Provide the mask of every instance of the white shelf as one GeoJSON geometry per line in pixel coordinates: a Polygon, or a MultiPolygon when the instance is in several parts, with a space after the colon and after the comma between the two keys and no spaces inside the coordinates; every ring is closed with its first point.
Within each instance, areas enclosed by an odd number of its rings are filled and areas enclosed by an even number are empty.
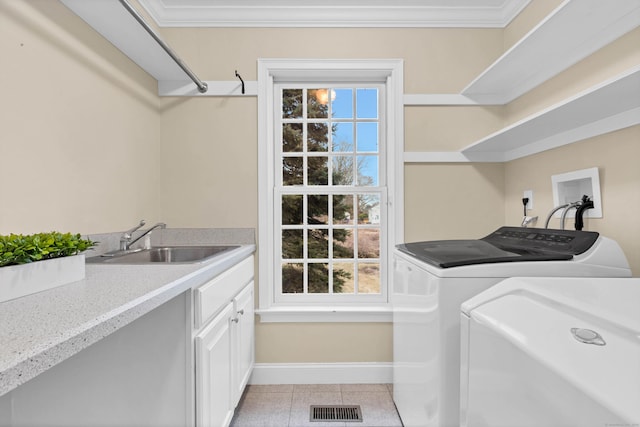
{"type": "Polygon", "coordinates": [[[118,0],[60,0],[64,4],[143,69],[159,81],[168,80],[189,80],[182,70],[121,4],[118,0]]]}
{"type": "Polygon", "coordinates": [[[465,148],[460,152],[471,161],[508,161],[630,126],[640,124],[640,65],[620,75],[524,119],[465,148]]]}
{"type": "Polygon", "coordinates": [[[535,114],[523,119],[456,152],[404,152],[404,163],[480,162],[504,162],[509,161],[613,131],[640,124],[640,65],[615,77],[535,114]]]}
{"type": "Polygon", "coordinates": [[[504,104],[508,103],[598,50],[604,46],[640,25],[640,0],[617,0],[613,1],[593,0],[566,0],[545,19],[534,28],[464,89],[461,94],[480,103],[487,104],[504,104]]]}
{"type": "MultiPolygon", "coordinates": [[[[406,106],[427,105],[502,105],[510,102],[640,25],[640,0],[566,0],[562,4],[458,94],[417,94],[405,95],[404,102],[406,106]]],[[[405,163],[478,162],[505,162],[634,125],[640,124],[640,65],[630,70],[488,136],[457,152],[404,152],[405,163]]]]}

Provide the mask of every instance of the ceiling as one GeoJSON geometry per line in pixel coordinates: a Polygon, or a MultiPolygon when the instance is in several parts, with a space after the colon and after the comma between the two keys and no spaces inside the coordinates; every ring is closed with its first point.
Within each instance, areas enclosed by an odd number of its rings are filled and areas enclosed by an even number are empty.
{"type": "Polygon", "coordinates": [[[138,0],[159,26],[166,27],[418,27],[463,27],[504,28],[531,0],[138,0]]]}

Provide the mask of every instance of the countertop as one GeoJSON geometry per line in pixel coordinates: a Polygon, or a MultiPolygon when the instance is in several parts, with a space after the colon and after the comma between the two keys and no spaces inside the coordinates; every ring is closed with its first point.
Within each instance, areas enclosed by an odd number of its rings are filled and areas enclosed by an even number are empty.
{"type": "MultiPolygon", "coordinates": [[[[238,242],[240,247],[201,263],[162,265],[124,265],[86,264],[86,279],[42,292],[0,303],[0,397],[38,375],[191,288],[200,285],[255,252],[255,245],[238,242]]],[[[200,238],[189,239],[189,243],[195,245],[206,243],[232,243],[200,238]]],[[[184,239],[165,239],[159,240],[164,244],[185,244],[184,239]]],[[[196,230],[193,235],[200,235],[196,230]]]]}

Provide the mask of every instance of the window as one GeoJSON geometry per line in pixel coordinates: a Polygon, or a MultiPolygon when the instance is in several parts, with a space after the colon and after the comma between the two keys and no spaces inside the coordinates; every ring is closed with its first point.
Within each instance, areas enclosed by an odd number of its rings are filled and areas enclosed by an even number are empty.
{"type": "Polygon", "coordinates": [[[385,237],[385,209],[380,209],[386,199],[384,151],[385,146],[380,129],[384,125],[379,106],[384,104],[382,86],[333,86],[277,84],[274,109],[281,111],[280,117],[276,119],[277,141],[275,168],[282,171],[276,179],[275,224],[279,237],[274,245],[277,264],[281,267],[276,274],[275,283],[279,285],[275,292],[275,302],[318,301],[356,301],[364,297],[384,302],[383,281],[380,268],[384,265],[386,247],[380,243],[385,237]]]}
{"type": "MultiPolygon", "coordinates": [[[[402,168],[394,165],[402,160],[402,68],[399,60],[316,61],[306,60],[259,60],[259,233],[258,237],[260,308],[261,320],[280,313],[297,313],[303,316],[290,321],[311,320],[305,313],[331,313],[342,308],[344,312],[388,312],[388,294],[389,256],[398,236],[402,236],[401,208],[402,168]]],[[[316,321],[328,321],[321,316],[312,316],[316,321]]]]}

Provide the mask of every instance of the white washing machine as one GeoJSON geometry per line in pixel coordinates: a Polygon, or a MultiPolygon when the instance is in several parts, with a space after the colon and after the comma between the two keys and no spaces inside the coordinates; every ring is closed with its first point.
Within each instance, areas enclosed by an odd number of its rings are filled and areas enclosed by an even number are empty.
{"type": "Polygon", "coordinates": [[[631,426],[640,424],[640,279],[636,278],[511,278],[503,281],[462,304],[461,323],[461,398],[460,427],[580,427],[631,426]]]}
{"type": "Polygon", "coordinates": [[[595,232],[508,227],[502,227],[484,238],[476,240],[450,240],[399,244],[394,252],[394,278],[391,294],[393,307],[394,355],[394,400],[405,427],[458,427],[460,400],[460,307],[463,302],[506,278],[520,276],[630,277],[631,273],[626,257],[616,242],[595,232]]]}

